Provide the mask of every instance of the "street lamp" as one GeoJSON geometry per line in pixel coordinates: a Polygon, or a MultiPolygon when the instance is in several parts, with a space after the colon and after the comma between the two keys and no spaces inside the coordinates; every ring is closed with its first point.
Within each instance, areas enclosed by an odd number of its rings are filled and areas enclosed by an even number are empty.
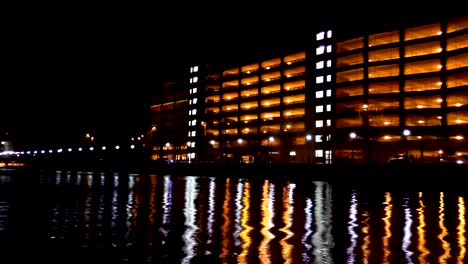
{"type": "Polygon", "coordinates": [[[269,146],[269,157],[271,163],[272,160],[272,142],[274,142],[274,138],[275,137],[271,136],[268,138],[269,146]]]}
{"type": "Polygon", "coordinates": [[[353,164],[355,160],[354,149],[354,140],[356,139],[357,135],[355,132],[351,132],[349,135],[350,139],[351,139],[352,153],[352,158],[353,164]]]}
{"type": "Polygon", "coordinates": [[[310,143],[312,139],[312,135],[311,134],[307,134],[306,136],[307,148],[307,160],[309,164],[310,162],[310,143]]]}
{"type": "Polygon", "coordinates": [[[407,145],[407,138],[410,134],[411,136],[411,131],[408,129],[404,129],[403,131],[404,141],[405,139],[406,150],[406,154],[407,158],[409,158],[408,155],[409,147],[407,145]]]}

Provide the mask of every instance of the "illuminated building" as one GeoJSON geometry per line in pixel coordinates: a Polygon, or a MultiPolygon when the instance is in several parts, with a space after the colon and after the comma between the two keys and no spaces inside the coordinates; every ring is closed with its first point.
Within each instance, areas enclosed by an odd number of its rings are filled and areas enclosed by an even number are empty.
{"type": "MultiPolygon", "coordinates": [[[[190,68],[190,75],[185,83],[186,97],[180,99],[181,104],[171,104],[179,109],[184,109],[174,122],[186,122],[185,127],[178,130],[166,129],[169,134],[184,131],[179,143],[187,142],[187,150],[178,160],[237,162],[322,163],[358,162],[385,162],[396,153],[406,153],[422,162],[437,162],[442,155],[463,156],[468,154],[467,136],[468,126],[468,15],[424,23],[351,35],[331,28],[314,33],[307,49],[285,53],[281,51],[275,56],[267,58],[256,58],[220,68],[196,66],[190,68]]],[[[160,104],[152,105],[153,114],[167,102],[163,100],[160,104]]],[[[161,121],[153,118],[152,125],[161,127],[161,121]]]]}

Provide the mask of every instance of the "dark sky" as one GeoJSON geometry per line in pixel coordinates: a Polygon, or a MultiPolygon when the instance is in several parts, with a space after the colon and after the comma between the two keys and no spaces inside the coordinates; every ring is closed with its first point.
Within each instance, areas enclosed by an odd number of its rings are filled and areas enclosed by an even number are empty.
{"type": "Polygon", "coordinates": [[[332,21],[351,26],[362,27],[371,26],[367,18],[389,24],[401,19],[412,19],[408,14],[375,14],[368,16],[339,14],[329,16],[322,10],[334,4],[329,1],[329,6],[317,6],[314,10],[306,3],[288,6],[284,4],[255,7],[240,3],[235,6],[216,7],[212,6],[188,6],[184,3],[165,4],[160,6],[114,5],[75,6],[71,4],[61,5],[19,6],[4,10],[7,15],[3,24],[1,62],[3,67],[0,100],[0,128],[7,129],[20,140],[26,142],[49,142],[72,141],[90,130],[110,139],[118,139],[132,135],[145,128],[148,108],[148,96],[161,80],[170,79],[173,72],[184,68],[188,63],[198,60],[222,60],[290,46],[303,45],[308,36],[300,32],[332,21]]]}

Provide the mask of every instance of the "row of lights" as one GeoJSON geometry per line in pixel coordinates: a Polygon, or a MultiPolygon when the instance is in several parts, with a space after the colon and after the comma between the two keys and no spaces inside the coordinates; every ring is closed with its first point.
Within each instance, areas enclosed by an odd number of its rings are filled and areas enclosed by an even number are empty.
{"type": "MultiPolygon", "coordinates": [[[[47,151],[45,150],[39,150],[27,151],[23,151],[11,152],[7,154],[14,155],[18,155],[16,156],[23,155],[27,155],[44,154],[48,153],[51,154],[55,152],[51,149],[47,151]]],[[[64,152],[64,148],[60,148],[56,150],[55,153],[62,153],[64,152]]],[[[85,148],[80,147],[75,150],[79,152],[85,151],[85,148]]],[[[91,151],[93,151],[97,149],[94,147],[89,147],[88,150],[91,151]]],[[[132,144],[130,145],[130,149],[135,149],[136,145],[132,144]]],[[[122,148],[118,145],[117,144],[114,148],[117,150],[121,149],[122,148]]],[[[67,152],[73,152],[73,148],[69,148],[68,147],[67,152]]],[[[102,145],[101,150],[107,150],[107,147],[102,145]]]]}

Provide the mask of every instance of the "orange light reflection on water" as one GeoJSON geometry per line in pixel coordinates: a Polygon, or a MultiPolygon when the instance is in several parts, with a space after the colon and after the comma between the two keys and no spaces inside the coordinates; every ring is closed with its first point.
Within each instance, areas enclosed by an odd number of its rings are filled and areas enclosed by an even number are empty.
{"type": "Polygon", "coordinates": [[[274,226],[273,221],[274,213],[274,186],[269,184],[268,180],[264,182],[262,189],[262,193],[261,214],[262,214],[261,225],[262,227],[260,232],[263,236],[263,240],[260,242],[259,249],[259,258],[261,263],[271,263],[270,254],[270,245],[271,240],[275,237],[270,231],[274,226]]]}
{"type": "Polygon", "coordinates": [[[369,231],[370,227],[369,222],[369,213],[365,210],[362,215],[364,218],[362,221],[362,226],[361,231],[363,235],[363,243],[361,247],[361,249],[363,253],[363,262],[361,262],[365,264],[369,263],[369,259],[370,255],[371,252],[369,247],[370,243],[370,235],[369,231]]]}
{"type": "Polygon", "coordinates": [[[386,191],[385,198],[385,203],[384,201],[385,206],[384,210],[385,212],[385,216],[383,219],[384,223],[384,227],[383,248],[383,263],[389,263],[388,257],[389,258],[391,251],[389,247],[389,240],[392,235],[391,230],[391,221],[390,221],[392,214],[392,198],[390,193],[386,191]]]}
{"type": "Polygon", "coordinates": [[[440,232],[438,236],[437,236],[441,243],[443,251],[443,253],[439,258],[439,263],[446,263],[448,258],[450,258],[450,245],[445,239],[445,238],[448,234],[447,228],[445,226],[444,222],[445,216],[444,193],[440,191],[439,198],[439,224],[440,232]]]}
{"type": "Polygon", "coordinates": [[[420,253],[419,257],[418,258],[420,263],[428,263],[426,259],[426,256],[430,253],[426,247],[425,232],[426,222],[425,224],[424,209],[425,207],[422,198],[422,193],[420,192],[418,193],[419,199],[419,208],[417,208],[418,216],[419,223],[417,227],[418,235],[418,247],[417,247],[420,253]]]}
{"type": "Polygon", "coordinates": [[[243,207],[241,213],[241,226],[243,231],[239,234],[242,240],[242,250],[238,257],[238,263],[248,263],[247,257],[249,253],[249,249],[251,244],[252,244],[252,240],[250,236],[250,232],[253,228],[250,226],[248,224],[250,217],[249,213],[250,207],[250,186],[249,182],[246,182],[242,197],[242,203],[243,207]]]}
{"type": "Polygon", "coordinates": [[[466,209],[464,199],[465,198],[459,196],[458,201],[458,202],[459,224],[457,228],[458,232],[457,234],[458,238],[459,250],[459,254],[457,259],[457,263],[461,264],[466,263],[464,260],[466,252],[466,239],[465,235],[466,231],[466,214],[465,216],[466,209]]]}
{"type": "Polygon", "coordinates": [[[293,259],[292,258],[292,252],[293,246],[288,241],[293,235],[290,229],[292,225],[292,216],[294,208],[293,207],[293,196],[294,192],[295,184],[290,184],[283,189],[283,206],[284,210],[283,212],[282,219],[284,223],[284,227],[279,230],[285,233],[285,237],[280,240],[280,243],[282,247],[282,255],[285,263],[292,263],[293,259]]]}
{"type": "Polygon", "coordinates": [[[230,184],[230,178],[227,178],[224,190],[226,191],[224,200],[223,205],[223,224],[221,227],[222,232],[221,253],[220,257],[223,263],[227,263],[228,261],[227,257],[229,256],[230,242],[229,235],[231,231],[230,230],[230,226],[231,224],[229,215],[230,211],[229,201],[230,202],[231,201],[230,184]]]}

